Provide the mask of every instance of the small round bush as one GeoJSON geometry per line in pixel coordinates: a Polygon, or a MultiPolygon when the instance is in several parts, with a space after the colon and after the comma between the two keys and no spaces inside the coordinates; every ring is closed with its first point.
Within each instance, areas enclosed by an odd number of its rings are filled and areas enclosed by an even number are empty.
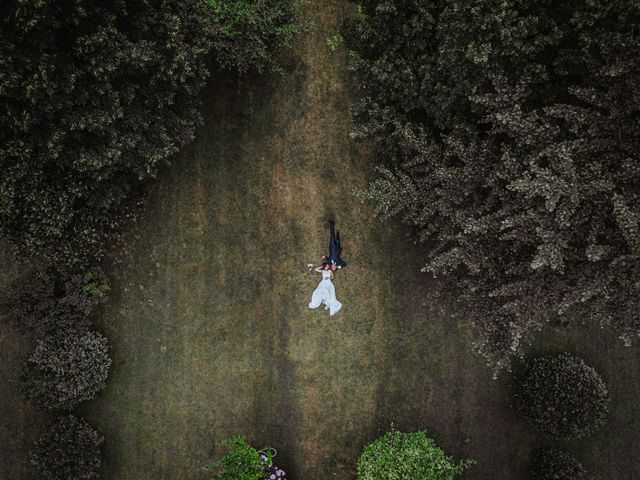
{"type": "Polygon", "coordinates": [[[533,453],[530,473],[532,480],[588,480],[587,472],[582,465],[576,458],[567,451],[557,448],[544,448],[533,453]]]}
{"type": "Polygon", "coordinates": [[[30,453],[30,461],[40,480],[89,480],[99,478],[99,471],[101,463],[101,447],[104,439],[87,422],[72,415],[67,415],[60,418],[45,427],[45,431],[38,441],[36,441],[30,453]]]}
{"type": "Polygon", "coordinates": [[[598,373],[580,358],[565,353],[561,355],[537,357],[526,364],[524,373],[519,380],[516,393],[518,408],[531,423],[543,434],[551,439],[566,440],[583,438],[605,423],[608,411],[609,397],[606,385],[598,373]]]}
{"type": "Polygon", "coordinates": [[[273,458],[275,455],[275,450],[268,447],[262,450],[258,450],[247,443],[245,439],[241,436],[237,436],[230,440],[219,441],[218,445],[228,447],[228,451],[222,457],[212,464],[204,468],[205,471],[214,471],[213,480],[286,480],[286,472],[282,469],[273,464],[273,458]]]}
{"type": "Polygon", "coordinates": [[[47,410],[71,409],[81,402],[93,398],[104,388],[111,362],[108,352],[108,340],[98,332],[69,330],[57,333],[38,342],[34,352],[25,363],[25,367],[22,378],[26,397],[35,404],[47,410]]]}
{"type": "Polygon", "coordinates": [[[465,460],[457,464],[423,431],[412,433],[406,433],[390,431],[365,447],[357,465],[357,480],[452,480],[461,474],[473,461],[465,460]]]}

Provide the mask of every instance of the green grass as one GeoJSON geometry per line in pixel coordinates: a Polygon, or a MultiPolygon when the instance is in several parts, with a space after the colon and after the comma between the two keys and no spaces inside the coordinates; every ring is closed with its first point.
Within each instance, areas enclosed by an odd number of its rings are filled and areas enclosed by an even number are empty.
{"type": "MultiPolygon", "coordinates": [[[[341,1],[316,1],[307,9],[318,25],[314,31],[296,40],[294,50],[285,60],[285,73],[241,84],[216,74],[205,93],[205,123],[194,142],[164,171],[152,189],[142,220],[128,234],[127,249],[113,262],[113,299],[99,326],[110,339],[114,362],[106,391],[80,409],[106,436],[104,478],[110,480],[205,479],[200,469],[218,455],[217,441],[241,433],[257,447],[271,445],[278,450],[277,460],[295,480],[353,479],[361,447],[392,427],[411,432],[423,428],[453,457],[477,459],[464,479],[523,479],[530,448],[546,443],[513,411],[508,373],[493,381],[482,359],[471,352],[469,322],[454,317],[427,298],[438,285],[420,271],[422,255],[397,222],[382,223],[372,217],[372,205],[362,205],[350,192],[365,185],[376,161],[367,148],[351,144],[349,106],[353,97],[342,47],[331,52],[325,47],[347,9],[341,1]],[[339,222],[347,267],[334,281],[344,308],[336,317],[306,308],[319,277],[304,269],[327,249],[329,214],[339,222]]],[[[572,348],[598,368],[609,383],[613,400],[609,426],[587,440],[568,445],[590,470],[605,478],[632,479],[640,446],[638,347],[626,349],[607,333],[551,330],[536,343],[535,350],[572,348]]],[[[2,419],[21,411],[21,416],[5,422],[0,447],[7,478],[25,479],[26,449],[40,421],[24,404],[15,402],[18,359],[29,345],[10,332],[2,340],[3,368],[11,380],[2,386],[2,419]]]]}

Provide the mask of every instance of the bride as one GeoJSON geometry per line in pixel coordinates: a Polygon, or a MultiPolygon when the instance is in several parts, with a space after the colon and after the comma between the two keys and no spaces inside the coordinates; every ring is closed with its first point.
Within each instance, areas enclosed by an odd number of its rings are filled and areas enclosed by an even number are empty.
{"type": "Polygon", "coordinates": [[[342,307],[342,304],[336,299],[335,288],[331,280],[334,276],[329,264],[323,264],[323,266],[316,268],[315,271],[322,274],[322,279],[313,293],[309,308],[314,309],[323,304],[325,305],[325,310],[329,310],[331,316],[335,315],[342,307]]]}

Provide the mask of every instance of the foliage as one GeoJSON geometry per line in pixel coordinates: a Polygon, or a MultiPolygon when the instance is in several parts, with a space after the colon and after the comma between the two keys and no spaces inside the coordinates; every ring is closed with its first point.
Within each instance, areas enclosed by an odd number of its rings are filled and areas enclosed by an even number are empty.
{"type": "Polygon", "coordinates": [[[218,445],[229,447],[229,451],[218,460],[212,464],[204,468],[205,471],[213,470],[217,472],[213,477],[214,480],[286,480],[286,472],[282,469],[273,464],[273,458],[275,455],[275,450],[271,448],[266,448],[262,450],[257,450],[247,443],[242,436],[237,436],[230,440],[219,441],[218,445]]]}
{"type": "Polygon", "coordinates": [[[72,415],[61,417],[45,427],[45,432],[35,444],[30,453],[30,461],[40,480],[89,480],[99,478],[101,451],[103,439],[87,422],[72,415]]]}
{"type": "Polygon", "coordinates": [[[62,331],[46,337],[38,342],[34,352],[25,363],[25,368],[22,378],[26,397],[45,410],[71,409],[81,402],[93,398],[104,388],[111,362],[108,352],[108,343],[105,337],[94,331],[77,332],[79,331],[62,331]]]}
{"type": "Polygon", "coordinates": [[[109,290],[105,276],[99,269],[92,269],[93,273],[79,274],[68,274],[57,272],[51,269],[29,271],[8,287],[0,300],[0,306],[6,314],[20,325],[34,332],[39,337],[59,331],[76,330],[86,330],[89,326],[90,316],[100,304],[105,302],[109,290]]]}
{"type": "Polygon", "coordinates": [[[143,187],[144,180],[154,176],[159,166],[192,139],[200,117],[197,110],[198,96],[207,75],[204,60],[210,45],[210,22],[206,21],[207,6],[200,0],[123,1],[27,2],[9,0],[0,4],[0,100],[6,110],[0,121],[0,232],[9,238],[19,251],[19,258],[35,257],[40,264],[73,267],[77,270],[100,259],[115,240],[122,225],[132,214],[122,205],[143,187]]]}
{"type": "Polygon", "coordinates": [[[274,68],[273,49],[288,45],[293,35],[305,26],[297,0],[206,0],[115,1],[86,0],[73,2],[26,2],[7,0],[0,5],[0,101],[7,109],[0,119],[0,233],[9,238],[18,251],[18,258],[36,258],[38,263],[77,270],[98,262],[118,239],[124,224],[131,222],[139,193],[144,189],[145,181],[155,176],[160,166],[192,139],[199,121],[199,95],[208,74],[204,60],[212,45],[218,62],[238,70],[274,68]]]}
{"type": "Polygon", "coordinates": [[[580,462],[572,455],[567,451],[557,448],[544,448],[535,452],[532,458],[531,471],[531,476],[533,480],[588,480],[588,476],[586,471],[580,462]]]}
{"type": "Polygon", "coordinates": [[[327,38],[326,40],[326,44],[329,51],[334,52],[343,42],[343,38],[339,35],[334,35],[332,36],[327,38]]]}
{"type": "Polygon", "coordinates": [[[599,374],[580,358],[565,353],[560,355],[538,357],[527,362],[524,372],[518,382],[516,397],[519,410],[539,431],[549,438],[563,440],[583,438],[604,424],[608,413],[609,397],[606,385],[599,374]]]}
{"type": "Polygon", "coordinates": [[[207,0],[212,12],[214,25],[213,48],[218,62],[224,67],[230,67],[241,72],[254,68],[258,71],[279,69],[273,54],[278,48],[289,47],[293,36],[309,26],[304,21],[300,7],[306,0],[207,0]]]}
{"type": "Polygon", "coordinates": [[[218,472],[213,477],[214,480],[263,480],[264,465],[264,461],[259,452],[251,446],[241,436],[237,436],[232,440],[222,440],[218,445],[227,446],[230,450],[219,459],[206,469],[208,470],[212,469],[218,472]]]}
{"type": "Polygon", "coordinates": [[[263,463],[263,476],[264,480],[286,480],[286,473],[284,470],[273,463],[273,458],[276,454],[272,454],[272,449],[268,448],[259,452],[263,463]]]}
{"type": "Polygon", "coordinates": [[[400,215],[429,247],[425,270],[444,278],[447,289],[476,327],[476,346],[497,370],[509,365],[511,353],[522,353],[522,343],[535,331],[553,319],[584,318],[594,323],[611,324],[626,341],[639,334],[640,285],[633,277],[640,266],[640,198],[638,194],[640,135],[636,120],[639,109],[640,38],[635,30],[640,18],[640,3],[617,0],[572,1],[564,2],[518,0],[422,2],[418,0],[362,1],[362,15],[344,31],[344,39],[353,52],[353,67],[360,84],[362,98],[354,110],[354,138],[375,138],[381,165],[379,176],[361,196],[375,200],[380,216],[400,215]]]}
{"type": "Polygon", "coordinates": [[[422,431],[413,433],[403,433],[392,430],[365,447],[357,465],[357,480],[413,480],[417,479],[426,480],[452,480],[462,474],[473,462],[468,460],[464,460],[457,464],[422,431]]]}

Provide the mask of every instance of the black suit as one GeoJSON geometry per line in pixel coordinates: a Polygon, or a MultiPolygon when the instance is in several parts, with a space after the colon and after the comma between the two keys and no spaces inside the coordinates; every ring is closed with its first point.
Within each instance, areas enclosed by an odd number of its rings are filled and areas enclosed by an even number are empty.
{"type": "Polygon", "coordinates": [[[343,261],[340,257],[341,249],[339,231],[336,235],[334,227],[334,222],[330,220],[330,234],[329,263],[334,264],[342,268],[346,267],[347,263],[343,261]]]}

